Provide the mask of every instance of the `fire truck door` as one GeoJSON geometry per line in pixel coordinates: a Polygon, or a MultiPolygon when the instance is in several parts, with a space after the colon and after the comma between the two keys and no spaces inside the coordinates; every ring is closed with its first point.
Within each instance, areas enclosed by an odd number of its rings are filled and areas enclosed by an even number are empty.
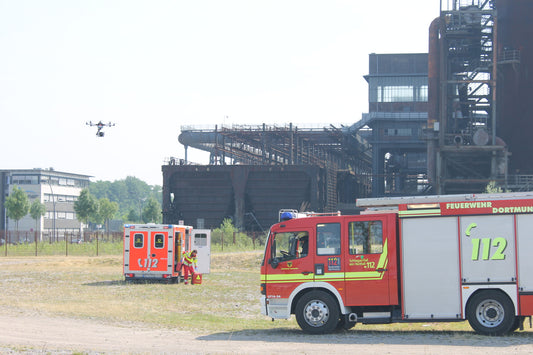
{"type": "Polygon", "coordinates": [[[269,250],[266,256],[267,260],[266,277],[268,282],[267,293],[267,297],[275,299],[284,298],[288,298],[295,287],[304,282],[312,282],[314,278],[314,259],[310,252],[315,249],[313,239],[309,237],[311,234],[309,230],[303,229],[296,230],[286,230],[272,234],[269,238],[269,250]]]}
{"type": "Polygon", "coordinates": [[[150,240],[151,240],[148,258],[147,257],[148,271],[166,271],[168,266],[168,254],[169,240],[168,236],[170,231],[150,231],[151,236],[150,240]]]}
{"type": "Polygon", "coordinates": [[[389,277],[396,272],[394,247],[395,241],[387,229],[391,228],[386,216],[370,218],[364,215],[347,219],[343,227],[347,229],[347,233],[342,234],[347,238],[343,255],[344,261],[346,305],[388,305],[397,302],[389,296],[394,293],[389,289],[389,277]]]}
{"type": "Polygon", "coordinates": [[[331,284],[336,288],[340,290],[344,289],[344,271],[342,268],[341,243],[341,222],[333,223],[319,223],[315,225],[316,231],[316,253],[313,266],[314,277],[314,281],[321,282],[327,282],[331,284]]]}

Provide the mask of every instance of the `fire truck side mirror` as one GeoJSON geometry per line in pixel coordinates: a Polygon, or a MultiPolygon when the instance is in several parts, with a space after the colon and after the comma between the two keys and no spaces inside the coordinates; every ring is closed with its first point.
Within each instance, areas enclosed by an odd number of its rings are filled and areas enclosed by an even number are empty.
{"type": "Polygon", "coordinates": [[[279,259],[278,261],[275,257],[274,259],[270,259],[269,262],[273,268],[277,268],[277,267],[279,264],[279,259]]]}
{"type": "MultiPolygon", "coordinates": [[[[273,268],[277,268],[277,267],[279,264],[279,260],[275,257],[269,259],[269,263],[273,268]]],[[[275,255],[276,245],[276,240],[274,239],[272,243],[271,250],[271,255],[273,256],[275,255]]]]}

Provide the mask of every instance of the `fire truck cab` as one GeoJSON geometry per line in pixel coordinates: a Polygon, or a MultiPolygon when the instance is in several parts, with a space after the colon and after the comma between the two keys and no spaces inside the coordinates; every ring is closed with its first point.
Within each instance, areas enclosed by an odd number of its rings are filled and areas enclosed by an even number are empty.
{"type": "Polygon", "coordinates": [[[124,229],[124,257],[123,272],[126,280],[152,279],[180,281],[182,276],[181,267],[182,252],[198,249],[198,262],[201,273],[209,273],[210,263],[210,230],[195,231],[191,226],[179,225],[145,224],[125,224],[124,229]]]}
{"type": "Polygon", "coordinates": [[[533,194],[511,194],[434,196],[359,200],[358,205],[368,209],[360,215],[348,216],[314,216],[282,220],[271,227],[261,268],[261,313],[274,319],[287,319],[294,313],[299,326],[306,332],[316,334],[330,332],[339,327],[350,328],[357,324],[432,321],[461,321],[467,319],[476,332],[491,335],[503,334],[522,328],[524,319],[533,313],[533,194]]]}

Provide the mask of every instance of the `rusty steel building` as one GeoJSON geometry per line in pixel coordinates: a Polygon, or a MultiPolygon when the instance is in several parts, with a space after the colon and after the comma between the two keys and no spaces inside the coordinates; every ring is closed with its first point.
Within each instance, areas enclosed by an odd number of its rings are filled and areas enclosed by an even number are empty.
{"type": "Polygon", "coordinates": [[[183,127],[178,141],[185,146],[186,159],[171,159],[168,165],[163,166],[163,223],[176,223],[180,221],[196,227],[217,228],[225,218],[231,218],[238,229],[265,231],[278,220],[277,211],[285,208],[321,212],[336,211],[342,204],[353,205],[356,197],[369,196],[370,190],[371,157],[368,145],[357,133],[345,133],[342,127],[333,126],[316,128],[297,127],[290,124],[286,126],[263,126],[234,125],[205,129],[194,127],[183,127]],[[210,165],[191,165],[187,158],[188,146],[210,152],[210,165]]]}
{"type": "Polygon", "coordinates": [[[206,129],[183,127],[179,139],[186,149],[185,159],[171,159],[168,165],[163,166],[163,214],[165,223],[176,223],[180,220],[196,227],[218,227],[225,217],[231,217],[238,228],[249,230],[265,230],[277,220],[276,211],[282,208],[327,212],[345,208],[358,197],[395,195],[473,193],[482,192],[492,180],[503,188],[516,191],[533,189],[533,161],[530,157],[533,141],[530,136],[533,126],[533,108],[528,99],[533,96],[533,0],[440,0],[440,16],[429,23],[429,54],[370,54],[369,73],[365,78],[369,85],[369,111],[359,122],[339,127],[329,125],[316,129],[291,126],[225,126],[206,129]],[[210,165],[191,165],[187,158],[187,146],[210,153],[210,165]]]}
{"type": "Polygon", "coordinates": [[[489,182],[494,181],[501,187],[514,190],[531,189],[533,165],[530,155],[533,142],[530,137],[533,121],[533,106],[527,101],[533,94],[533,23],[530,18],[533,11],[533,0],[441,0],[441,15],[431,23],[429,37],[428,81],[429,87],[428,116],[428,176],[434,193],[443,194],[483,191],[489,182]]]}

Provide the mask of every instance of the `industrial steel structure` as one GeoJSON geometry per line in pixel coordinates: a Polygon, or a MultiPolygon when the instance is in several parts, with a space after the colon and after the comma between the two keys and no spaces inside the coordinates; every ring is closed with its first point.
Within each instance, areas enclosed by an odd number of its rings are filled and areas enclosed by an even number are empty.
{"type": "Polygon", "coordinates": [[[338,126],[327,124],[317,128],[286,126],[220,126],[208,128],[183,127],[178,141],[185,146],[185,159],[172,159],[163,168],[163,214],[165,223],[176,223],[181,220],[198,228],[218,226],[224,217],[231,217],[240,229],[265,229],[275,221],[277,208],[290,208],[329,212],[360,197],[429,194],[480,193],[493,181],[503,188],[516,191],[533,189],[533,160],[529,158],[533,147],[533,105],[528,101],[533,95],[533,22],[533,0],[440,0],[440,16],[429,25],[429,54],[371,54],[369,60],[369,74],[365,76],[369,89],[369,110],[357,123],[338,126]],[[210,152],[210,165],[191,165],[187,156],[188,146],[210,152]]]}
{"type": "Polygon", "coordinates": [[[427,189],[426,162],[426,141],[423,134],[427,119],[428,79],[428,56],[425,52],[411,54],[369,54],[369,74],[364,77],[368,81],[369,112],[364,114],[361,120],[355,123],[349,130],[358,130],[367,126],[370,130],[361,133],[368,141],[372,148],[372,196],[376,197],[393,195],[400,196],[411,195],[424,193],[427,189]]]}
{"type": "Polygon", "coordinates": [[[178,140],[185,146],[199,149],[210,152],[210,166],[190,165],[186,156],[184,160],[172,159],[163,168],[163,223],[175,223],[180,220],[197,227],[218,227],[225,217],[232,217],[237,227],[249,230],[267,228],[276,221],[277,215],[276,211],[282,208],[319,211],[333,211],[339,209],[339,203],[354,203],[356,197],[369,196],[371,185],[371,158],[369,146],[356,132],[348,133],[342,127],[328,126],[319,128],[288,126],[268,126],[264,124],[260,126],[237,125],[210,128],[183,127],[178,140]]]}
{"type": "Polygon", "coordinates": [[[533,61],[531,39],[533,25],[530,20],[533,4],[532,0],[441,0],[441,16],[434,20],[430,27],[429,58],[428,159],[428,174],[435,193],[445,193],[482,192],[490,181],[495,181],[504,187],[518,189],[512,182],[526,178],[523,174],[533,173],[533,165],[527,156],[531,142],[529,134],[533,121],[531,105],[527,105],[527,98],[533,93],[530,75],[533,61]],[[521,176],[509,175],[510,169],[521,176]]]}

